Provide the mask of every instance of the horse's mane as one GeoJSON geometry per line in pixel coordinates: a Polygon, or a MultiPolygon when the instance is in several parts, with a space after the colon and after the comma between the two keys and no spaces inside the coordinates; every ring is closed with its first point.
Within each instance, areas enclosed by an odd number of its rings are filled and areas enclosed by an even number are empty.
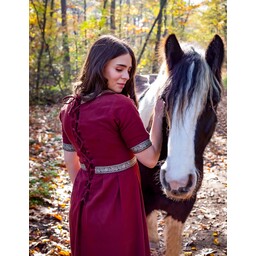
{"type": "Polygon", "coordinates": [[[199,116],[202,111],[208,99],[213,106],[215,100],[219,102],[221,95],[221,85],[219,81],[215,78],[212,72],[203,55],[196,52],[194,48],[190,47],[190,49],[185,52],[183,57],[177,65],[169,72],[169,76],[164,85],[163,97],[165,98],[167,109],[172,115],[176,113],[181,121],[184,115],[185,111],[191,106],[192,102],[196,105],[196,110],[199,116]]]}

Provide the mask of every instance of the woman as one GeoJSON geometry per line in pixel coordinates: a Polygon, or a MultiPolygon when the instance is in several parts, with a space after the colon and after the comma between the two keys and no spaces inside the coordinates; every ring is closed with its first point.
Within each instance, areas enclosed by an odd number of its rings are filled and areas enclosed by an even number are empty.
{"type": "Polygon", "coordinates": [[[69,217],[71,249],[72,256],[150,256],[150,252],[143,201],[140,182],[140,175],[137,160],[149,167],[154,167],[159,157],[162,140],[161,132],[163,109],[163,102],[159,99],[156,105],[154,118],[150,136],[145,129],[137,111],[137,102],[135,94],[134,81],[136,62],[134,54],[130,47],[124,42],[112,36],[102,36],[92,46],[85,62],[77,85],[74,91],[74,96],[70,97],[60,114],[62,124],[63,136],[64,160],[73,185],[69,217]]]}

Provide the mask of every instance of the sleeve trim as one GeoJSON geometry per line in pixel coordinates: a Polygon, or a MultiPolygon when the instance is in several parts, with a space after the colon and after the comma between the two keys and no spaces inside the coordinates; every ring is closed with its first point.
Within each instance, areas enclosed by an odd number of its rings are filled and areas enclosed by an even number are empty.
{"type": "Polygon", "coordinates": [[[72,144],[63,143],[63,148],[65,151],[74,152],[76,151],[72,144]]]}
{"type": "Polygon", "coordinates": [[[131,148],[131,149],[133,152],[134,153],[139,153],[146,149],[152,145],[152,141],[151,143],[150,139],[148,139],[146,140],[131,148]]]}

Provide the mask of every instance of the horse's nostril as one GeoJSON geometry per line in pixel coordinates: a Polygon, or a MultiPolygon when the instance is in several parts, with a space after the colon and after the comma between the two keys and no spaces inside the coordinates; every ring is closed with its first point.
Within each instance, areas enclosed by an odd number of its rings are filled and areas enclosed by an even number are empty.
{"type": "Polygon", "coordinates": [[[172,190],[172,194],[175,195],[181,194],[180,193],[180,191],[178,190],[172,190]]]}
{"type": "Polygon", "coordinates": [[[194,181],[192,180],[194,179],[192,174],[188,174],[190,175],[186,176],[187,178],[182,179],[178,181],[171,181],[170,184],[168,184],[171,190],[171,193],[176,196],[189,193],[194,181]]]}
{"type": "Polygon", "coordinates": [[[168,184],[165,178],[164,179],[164,184],[165,188],[169,191],[171,190],[171,188],[169,184],[169,182],[168,184]]]}
{"type": "Polygon", "coordinates": [[[190,188],[193,184],[193,178],[192,174],[189,174],[188,182],[186,186],[186,188],[190,188]]]}
{"type": "Polygon", "coordinates": [[[168,183],[168,177],[166,169],[163,165],[160,172],[160,178],[163,188],[170,193],[175,196],[180,196],[188,194],[192,191],[192,188],[196,178],[192,173],[183,176],[178,179],[171,179],[168,183]]]}
{"type": "Polygon", "coordinates": [[[169,192],[171,189],[170,184],[166,181],[165,174],[166,174],[166,170],[162,169],[161,172],[162,170],[162,177],[161,181],[162,179],[162,184],[166,190],[167,189],[169,192]]]}
{"type": "Polygon", "coordinates": [[[183,193],[187,193],[189,191],[188,187],[181,187],[177,190],[182,194],[183,193]]]}

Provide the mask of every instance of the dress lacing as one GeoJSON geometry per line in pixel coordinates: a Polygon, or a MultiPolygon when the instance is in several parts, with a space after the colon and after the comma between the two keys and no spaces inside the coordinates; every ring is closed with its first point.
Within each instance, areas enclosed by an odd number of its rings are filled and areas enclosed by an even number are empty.
{"type": "MultiPolygon", "coordinates": [[[[71,119],[71,127],[74,138],[76,143],[75,148],[77,148],[77,152],[79,152],[80,163],[84,165],[88,174],[88,179],[86,182],[85,189],[83,195],[82,201],[85,202],[88,200],[92,180],[95,173],[95,167],[93,163],[92,162],[92,157],[90,157],[90,153],[86,147],[85,142],[81,139],[81,135],[79,129],[79,125],[80,106],[84,103],[80,95],[71,96],[73,95],[64,97],[63,102],[66,104],[71,104],[71,107],[69,109],[68,114],[71,119]]],[[[111,94],[116,93],[110,90],[104,90],[96,97],[98,97],[104,94],[111,94]]]]}
{"type": "Polygon", "coordinates": [[[81,97],[78,95],[74,96],[68,96],[64,98],[64,100],[68,100],[67,104],[71,104],[71,106],[68,112],[69,115],[71,119],[71,123],[72,131],[76,144],[76,146],[78,150],[76,151],[81,153],[79,154],[80,162],[85,166],[88,173],[88,179],[86,182],[84,191],[82,199],[83,202],[86,202],[88,199],[92,180],[95,173],[95,167],[91,160],[88,149],[86,147],[85,143],[81,138],[81,134],[79,130],[79,120],[81,101],[81,97]]]}

